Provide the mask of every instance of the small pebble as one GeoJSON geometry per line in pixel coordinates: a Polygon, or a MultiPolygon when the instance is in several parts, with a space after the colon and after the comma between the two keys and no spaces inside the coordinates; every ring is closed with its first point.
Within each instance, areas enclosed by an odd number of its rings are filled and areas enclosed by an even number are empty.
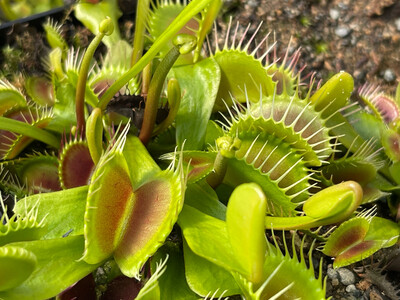
{"type": "Polygon", "coordinates": [[[394,81],[395,80],[395,76],[394,72],[390,69],[386,69],[384,72],[384,73],[383,77],[385,81],[390,82],[394,81]]]}
{"type": "Polygon", "coordinates": [[[395,23],[397,31],[400,31],[400,18],[399,18],[395,20],[395,23]]]}
{"type": "Polygon", "coordinates": [[[357,291],[357,289],[354,284],[351,284],[346,287],[346,292],[351,293],[353,293],[357,291]]]}
{"type": "Polygon", "coordinates": [[[336,277],[334,280],[333,278],[331,282],[332,286],[338,286],[339,285],[339,281],[336,277]]]}
{"type": "Polygon", "coordinates": [[[333,20],[337,20],[340,16],[340,14],[339,10],[335,9],[330,9],[329,12],[330,16],[333,20]]]}
{"type": "Polygon", "coordinates": [[[351,31],[348,27],[342,26],[340,26],[335,29],[335,34],[340,37],[343,38],[349,35],[351,31]]]}
{"type": "Polygon", "coordinates": [[[258,1],[250,0],[246,2],[246,4],[253,8],[257,7],[258,5],[259,7],[259,3],[258,1]]]}
{"type": "Polygon", "coordinates": [[[347,285],[354,284],[355,282],[355,276],[353,272],[345,268],[339,268],[337,271],[339,275],[340,281],[343,284],[347,286],[347,285]]]}
{"type": "Polygon", "coordinates": [[[328,266],[327,273],[328,278],[332,279],[336,279],[338,278],[338,274],[337,271],[332,268],[329,268],[328,266]]]}

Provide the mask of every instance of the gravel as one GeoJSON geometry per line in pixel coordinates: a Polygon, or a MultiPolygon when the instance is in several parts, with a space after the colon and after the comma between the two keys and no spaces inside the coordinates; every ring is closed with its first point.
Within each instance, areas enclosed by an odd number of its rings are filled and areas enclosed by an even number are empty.
{"type": "Polygon", "coordinates": [[[383,76],[385,81],[389,82],[393,82],[396,78],[396,76],[394,72],[390,69],[386,69],[383,76]]]}
{"type": "Polygon", "coordinates": [[[329,11],[330,17],[334,20],[335,20],[339,19],[340,15],[340,11],[336,9],[330,9],[329,11]]]}
{"type": "Polygon", "coordinates": [[[400,31],[400,18],[399,18],[395,20],[395,23],[397,31],[400,31]]]}
{"type": "Polygon", "coordinates": [[[335,34],[340,37],[343,38],[347,37],[351,32],[351,29],[345,26],[340,26],[335,29],[335,34]]]}
{"type": "Polygon", "coordinates": [[[337,270],[339,277],[339,279],[342,284],[347,286],[350,285],[354,284],[356,280],[355,277],[354,273],[348,269],[344,268],[340,268],[337,270]]]}

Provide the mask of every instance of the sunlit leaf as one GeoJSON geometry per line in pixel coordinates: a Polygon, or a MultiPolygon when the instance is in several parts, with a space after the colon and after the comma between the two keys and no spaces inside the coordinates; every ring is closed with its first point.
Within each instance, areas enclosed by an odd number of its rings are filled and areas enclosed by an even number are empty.
{"type": "Polygon", "coordinates": [[[28,251],[23,248],[14,246],[4,246],[0,248],[0,296],[2,291],[8,290],[17,286],[26,280],[31,274],[34,270],[36,266],[37,261],[36,257],[32,252],[28,251]]]}
{"type": "Polygon", "coordinates": [[[84,247],[84,241],[83,236],[76,236],[49,240],[42,240],[27,242],[21,242],[9,244],[10,247],[19,247],[34,254],[37,260],[37,265],[30,277],[17,287],[0,293],[0,298],[5,299],[14,300],[27,299],[25,300],[46,299],[53,297],[74,283],[87,275],[99,266],[98,264],[88,264],[80,260],[84,247]]]}
{"type": "Polygon", "coordinates": [[[208,58],[194,65],[190,65],[173,68],[170,75],[178,80],[180,87],[184,94],[180,106],[176,120],[177,144],[180,145],[185,141],[185,150],[193,150],[202,149],[204,143],[207,124],[211,114],[217,94],[220,78],[220,73],[218,65],[213,58],[208,58]]]}

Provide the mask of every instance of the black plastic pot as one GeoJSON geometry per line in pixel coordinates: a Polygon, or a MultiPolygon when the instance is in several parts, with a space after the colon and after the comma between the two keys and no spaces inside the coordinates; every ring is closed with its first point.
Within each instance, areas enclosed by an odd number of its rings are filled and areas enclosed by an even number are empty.
{"type": "Polygon", "coordinates": [[[51,10],[36,14],[23,18],[15,20],[0,24],[0,45],[1,47],[10,42],[9,38],[14,32],[18,32],[22,31],[29,25],[41,30],[41,27],[47,18],[51,17],[55,19],[63,17],[64,12],[73,4],[71,3],[51,10]]]}

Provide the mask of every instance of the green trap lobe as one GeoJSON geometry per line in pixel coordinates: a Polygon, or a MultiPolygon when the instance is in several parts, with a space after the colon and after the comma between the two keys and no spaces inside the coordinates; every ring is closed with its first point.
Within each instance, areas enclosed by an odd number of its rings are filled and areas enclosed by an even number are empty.
{"type": "Polygon", "coordinates": [[[56,163],[50,159],[46,161],[44,156],[44,160],[36,162],[34,161],[23,168],[21,177],[22,181],[26,183],[29,190],[33,193],[48,192],[53,191],[57,191],[61,189],[60,183],[58,179],[58,169],[56,163]]]}
{"type": "Polygon", "coordinates": [[[347,250],[336,257],[334,263],[334,267],[338,267],[340,266],[347,265],[355,261],[358,261],[369,256],[372,251],[372,253],[376,251],[377,250],[373,250],[378,247],[378,250],[381,246],[381,242],[379,241],[364,241],[360,243],[355,245],[347,250]]]}
{"type": "Polygon", "coordinates": [[[85,261],[89,263],[98,263],[110,256],[117,246],[121,236],[122,226],[121,226],[128,207],[133,195],[133,189],[130,182],[130,179],[124,168],[118,165],[115,161],[111,161],[106,165],[110,167],[99,179],[99,181],[95,182],[95,186],[100,186],[99,190],[89,197],[87,204],[87,212],[85,216],[86,221],[85,226],[86,246],[85,261]]]}
{"type": "Polygon", "coordinates": [[[346,251],[346,249],[350,249],[356,245],[363,240],[366,235],[369,226],[368,222],[364,219],[360,219],[360,221],[356,223],[355,222],[349,223],[350,226],[342,227],[346,231],[335,234],[335,232],[329,239],[324,249],[324,254],[331,256],[337,256],[346,251]]]}
{"type": "Polygon", "coordinates": [[[171,201],[173,197],[171,189],[172,187],[168,181],[163,179],[157,179],[143,185],[135,191],[135,199],[132,212],[126,222],[123,235],[120,243],[114,254],[117,261],[132,261],[137,264],[134,260],[141,252],[145,252],[147,247],[152,247],[154,239],[161,238],[158,234],[164,222],[168,222],[168,212],[171,205],[171,201]]]}
{"type": "Polygon", "coordinates": [[[72,188],[88,184],[92,173],[93,172],[94,164],[90,154],[88,146],[84,143],[73,143],[65,148],[62,155],[61,159],[60,168],[60,175],[62,183],[64,188],[72,188]]]}
{"type": "Polygon", "coordinates": [[[216,153],[211,152],[189,151],[183,153],[183,166],[185,170],[188,169],[187,180],[188,184],[196,182],[203,178],[207,175],[213,170],[214,166],[214,162],[216,157],[216,153]]]}

